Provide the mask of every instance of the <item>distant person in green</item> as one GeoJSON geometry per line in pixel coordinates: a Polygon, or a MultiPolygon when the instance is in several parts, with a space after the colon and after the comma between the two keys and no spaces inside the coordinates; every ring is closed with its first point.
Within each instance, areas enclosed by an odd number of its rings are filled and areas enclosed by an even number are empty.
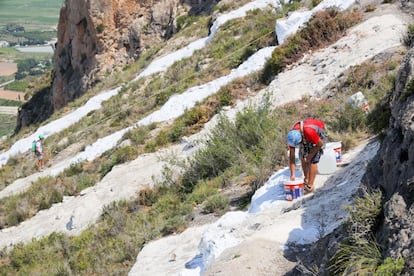
{"type": "Polygon", "coordinates": [[[37,168],[40,172],[41,171],[44,169],[44,154],[43,147],[44,135],[40,134],[42,135],[39,135],[39,139],[36,143],[36,144],[35,154],[37,158],[37,168]]]}

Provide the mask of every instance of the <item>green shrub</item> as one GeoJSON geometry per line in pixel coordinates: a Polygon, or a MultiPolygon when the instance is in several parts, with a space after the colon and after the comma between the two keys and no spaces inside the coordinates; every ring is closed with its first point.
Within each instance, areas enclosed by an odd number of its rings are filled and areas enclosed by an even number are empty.
{"type": "Polygon", "coordinates": [[[368,115],[367,118],[367,123],[371,131],[376,134],[380,134],[381,132],[387,128],[388,128],[391,116],[391,109],[389,103],[385,101],[382,101],[377,104],[371,111],[368,115]]]}
{"type": "Polygon", "coordinates": [[[182,120],[177,120],[168,132],[168,135],[169,141],[173,142],[177,142],[185,133],[186,126],[184,121],[182,120]]]}
{"type": "Polygon", "coordinates": [[[180,210],[181,206],[181,198],[177,195],[171,192],[167,192],[159,197],[157,201],[153,206],[154,207],[152,211],[155,212],[165,214],[166,217],[170,217],[168,216],[173,215],[180,210]]]}
{"type": "MultiPolygon", "coordinates": [[[[382,193],[379,191],[364,191],[362,197],[357,198],[354,204],[345,207],[351,215],[346,228],[348,236],[347,241],[341,244],[338,250],[329,262],[329,271],[335,275],[374,275],[377,270],[383,263],[382,254],[378,244],[373,236],[374,231],[380,216],[382,209],[382,193]]],[[[382,269],[393,269],[389,266],[385,265],[382,269]]]]}
{"type": "Polygon", "coordinates": [[[152,206],[158,199],[160,195],[160,194],[157,189],[146,188],[139,191],[138,192],[138,196],[137,200],[140,205],[148,206],[152,206]]]}
{"type": "Polygon", "coordinates": [[[77,175],[83,172],[83,167],[81,162],[76,162],[78,163],[71,164],[64,172],[65,176],[70,177],[76,175],[77,175]]]}
{"type": "Polygon", "coordinates": [[[187,15],[183,15],[176,18],[177,30],[178,31],[179,31],[187,26],[192,24],[194,22],[198,20],[196,16],[187,15]]]}
{"type": "Polygon", "coordinates": [[[377,243],[374,241],[367,241],[358,239],[352,241],[348,243],[342,243],[338,251],[335,255],[331,261],[332,263],[329,268],[330,272],[334,275],[374,275],[377,268],[381,262],[381,253],[377,243]]]}
{"type": "Polygon", "coordinates": [[[201,179],[217,176],[227,168],[234,164],[239,160],[239,156],[241,149],[239,149],[240,142],[238,139],[235,127],[227,118],[221,117],[216,127],[212,132],[209,139],[208,139],[206,148],[197,152],[191,162],[190,167],[185,173],[183,177],[183,186],[186,192],[190,192],[193,186],[201,179]]]}
{"type": "Polygon", "coordinates": [[[233,98],[231,92],[232,92],[230,89],[226,88],[222,89],[220,89],[218,93],[217,93],[219,97],[219,106],[221,107],[225,106],[229,106],[233,105],[233,98]]]}
{"type": "Polygon", "coordinates": [[[83,172],[73,177],[75,178],[76,186],[75,188],[76,192],[79,192],[83,190],[96,184],[98,180],[98,177],[92,173],[91,174],[84,172],[83,172]]]}
{"type": "Polygon", "coordinates": [[[363,63],[365,64],[358,65],[354,67],[348,75],[344,84],[343,85],[352,91],[356,91],[364,89],[371,87],[374,82],[373,78],[378,68],[376,68],[374,64],[368,63],[363,63]]]}
{"type": "MultiPolygon", "coordinates": [[[[12,209],[7,215],[7,222],[6,226],[8,226],[8,227],[17,225],[21,222],[25,220],[25,214],[23,214],[19,211],[15,209],[12,209]]],[[[2,228],[5,228],[3,225],[2,228]]]]}
{"type": "Polygon", "coordinates": [[[151,152],[155,152],[157,148],[157,144],[155,140],[153,139],[149,141],[145,144],[144,149],[144,151],[148,153],[151,152]]]}
{"type": "Polygon", "coordinates": [[[226,198],[219,194],[215,195],[214,195],[207,200],[203,208],[203,211],[207,213],[216,213],[220,215],[224,214],[229,208],[229,199],[226,198]]]}
{"type": "Polygon", "coordinates": [[[145,151],[148,152],[153,152],[160,148],[161,147],[169,143],[169,135],[168,131],[160,131],[156,137],[148,142],[145,146],[145,151]]]}
{"type": "Polygon", "coordinates": [[[364,111],[360,108],[355,108],[350,104],[346,104],[344,110],[340,111],[337,120],[331,124],[333,130],[343,132],[354,132],[360,130],[365,130],[367,123],[367,116],[364,111]]]}
{"type": "Polygon", "coordinates": [[[142,145],[146,142],[145,141],[147,138],[149,131],[148,127],[138,127],[140,128],[133,129],[129,131],[125,134],[124,138],[129,139],[135,144],[138,145],[142,145]]]}
{"type": "Polygon", "coordinates": [[[401,94],[400,98],[401,100],[405,100],[409,97],[413,95],[414,95],[414,78],[410,79],[412,80],[409,80],[405,88],[401,94]]]}
{"type": "Polygon", "coordinates": [[[290,13],[300,8],[301,6],[301,5],[300,1],[281,1],[283,14],[286,16],[290,13]]]}
{"type": "Polygon", "coordinates": [[[409,24],[408,27],[407,31],[403,38],[403,41],[404,45],[408,47],[412,47],[413,46],[414,38],[414,24],[409,24]]]}
{"type": "Polygon", "coordinates": [[[376,6],[371,4],[367,5],[365,8],[365,12],[372,12],[376,10],[376,6]]]}
{"type": "Polygon", "coordinates": [[[105,28],[103,24],[99,24],[96,26],[96,30],[98,34],[104,33],[103,32],[105,28]]]}
{"type": "Polygon", "coordinates": [[[358,197],[353,205],[344,207],[350,214],[350,229],[352,229],[352,236],[355,238],[363,238],[367,236],[369,237],[373,229],[376,225],[380,214],[382,210],[382,193],[378,190],[370,192],[365,191],[363,197],[358,197]]]}
{"type": "Polygon", "coordinates": [[[62,194],[57,191],[58,190],[53,190],[50,194],[50,196],[49,200],[50,204],[61,202],[62,202],[63,198],[62,194]]]}
{"type": "Polygon", "coordinates": [[[185,220],[183,216],[171,216],[173,217],[169,217],[165,218],[162,229],[161,228],[161,233],[166,236],[166,235],[170,235],[175,233],[179,233],[183,231],[187,226],[187,222],[185,220]]]}
{"type": "Polygon", "coordinates": [[[358,239],[347,243],[342,243],[338,251],[331,261],[331,264],[329,268],[330,272],[334,275],[400,275],[404,268],[405,262],[403,258],[399,258],[395,260],[389,257],[383,261],[381,252],[378,244],[373,240],[367,241],[358,239]]]}
{"type": "Polygon", "coordinates": [[[106,160],[102,162],[100,166],[100,173],[102,179],[106,174],[110,172],[114,166],[115,165],[112,160],[106,160]]]}
{"type": "Polygon", "coordinates": [[[136,158],[138,154],[138,150],[135,147],[131,146],[123,146],[106,152],[105,155],[108,158],[101,162],[100,168],[99,172],[100,170],[101,177],[105,176],[115,165],[127,162],[136,158]]]}
{"type": "Polygon", "coordinates": [[[311,8],[314,8],[315,7],[323,1],[321,0],[312,0],[311,3],[311,8]]]}
{"type": "Polygon", "coordinates": [[[269,83],[275,75],[279,73],[285,68],[287,64],[292,64],[301,58],[303,54],[311,50],[317,49],[323,46],[334,42],[345,34],[345,30],[360,21],[362,17],[360,13],[355,11],[347,12],[339,12],[334,9],[329,9],[315,13],[311,19],[306,23],[305,27],[290,37],[281,45],[274,50],[270,59],[266,63],[260,80],[264,83],[269,83]]]}
{"type": "Polygon", "coordinates": [[[125,146],[117,149],[113,155],[112,159],[114,164],[114,165],[121,164],[134,159],[137,157],[138,153],[137,149],[135,147],[131,146],[125,146]]]}
{"type": "Polygon", "coordinates": [[[183,175],[183,187],[186,192],[190,192],[199,180],[213,178],[219,176],[229,167],[242,167],[248,171],[252,170],[259,179],[263,179],[258,174],[262,174],[265,168],[271,168],[277,148],[274,144],[280,141],[278,137],[283,134],[275,131],[278,127],[268,105],[266,104],[256,109],[252,108],[247,108],[236,115],[235,121],[231,121],[225,117],[220,117],[217,124],[210,134],[205,147],[196,153],[188,168],[183,175]]]}
{"type": "Polygon", "coordinates": [[[217,185],[214,184],[217,182],[200,180],[196,185],[194,189],[189,198],[190,201],[199,204],[201,203],[209,197],[217,193],[218,193],[218,189],[217,185]]]}
{"type": "Polygon", "coordinates": [[[401,275],[402,270],[404,269],[405,261],[403,258],[399,258],[395,260],[389,257],[385,259],[385,260],[377,269],[376,271],[376,275],[401,275]]]}
{"type": "Polygon", "coordinates": [[[155,104],[158,106],[160,106],[167,102],[170,96],[176,93],[175,89],[176,88],[171,86],[159,92],[155,95],[155,104]]]}
{"type": "Polygon", "coordinates": [[[219,5],[215,5],[213,8],[213,10],[219,12],[219,13],[223,13],[229,10],[230,9],[230,5],[228,4],[221,4],[219,5]]]}

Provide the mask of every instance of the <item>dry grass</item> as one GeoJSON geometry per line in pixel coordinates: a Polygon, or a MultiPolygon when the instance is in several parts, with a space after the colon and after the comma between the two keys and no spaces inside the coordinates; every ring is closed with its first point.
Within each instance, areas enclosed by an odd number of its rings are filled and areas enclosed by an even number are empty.
{"type": "Polygon", "coordinates": [[[329,10],[320,11],[314,14],[313,16],[303,28],[294,35],[290,37],[281,45],[273,51],[271,59],[267,62],[263,73],[262,80],[263,82],[268,83],[274,76],[278,74],[289,64],[293,64],[299,60],[304,54],[310,51],[319,49],[333,43],[345,34],[347,29],[359,22],[362,18],[362,13],[358,11],[351,11],[339,12],[334,9],[327,9],[329,10]]]}

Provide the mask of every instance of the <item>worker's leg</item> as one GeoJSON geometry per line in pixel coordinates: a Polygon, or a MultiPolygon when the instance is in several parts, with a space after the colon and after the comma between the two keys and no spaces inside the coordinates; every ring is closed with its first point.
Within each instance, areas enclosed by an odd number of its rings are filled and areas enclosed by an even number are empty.
{"type": "Polygon", "coordinates": [[[308,186],[311,187],[312,190],[314,186],[314,183],[316,176],[318,168],[318,164],[316,163],[311,163],[310,166],[309,171],[308,186]]]}
{"type": "Polygon", "coordinates": [[[315,180],[318,170],[318,165],[320,158],[322,154],[322,151],[318,151],[312,159],[310,164],[309,165],[308,181],[307,183],[309,192],[313,192],[314,190],[314,184],[315,180]]]}
{"type": "MultiPolygon", "coordinates": [[[[318,151],[309,162],[307,164],[305,180],[305,189],[308,193],[314,191],[314,184],[316,176],[318,169],[318,163],[322,154],[322,151],[318,151]]],[[[312,146],[311,146],[305,149],[308,153],[312,150],[312,146]]]]}
{"type": "Polygon", "coordinates": [[[303,158],[302,160],[301,160],[304,179],[304,183],[308,183],[309,182],[310,174],[310,163],[308,162],[304,162],[303,158]]]}
{"type": "Polygon", "coordinates": [[[38,157],[38,164],[37,162],[38,166],[38,171],[41,171],[43,169],[44,165],[43,157],[42,154],[39,154],[38,157]]]}
{"type": "Polygon", "coordinates": [[[44,161],[43,157],[40,161],[40,168],[43,169],[44,167],[44,161]]]}
{"type": "Polygon", "coordinates": [[[309,163],[305,162],[304,159],[307,155],[308,153],[308,149],[302,145],[301,145],[299,149],[299,157],[301,161],[303,175],[304,181],[304,183],[307,183],[309,179],[309,163]]]}

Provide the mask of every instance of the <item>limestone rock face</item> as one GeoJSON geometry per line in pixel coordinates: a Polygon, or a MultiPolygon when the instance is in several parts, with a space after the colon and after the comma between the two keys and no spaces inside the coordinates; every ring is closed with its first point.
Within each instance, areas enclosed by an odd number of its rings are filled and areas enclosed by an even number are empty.
{"type": "Polygon", "coordinates": [[[51,105],[51,94],[50,87],[46,87],[37,93],[32,97],[30,101],[26,102],[18,112],[17,121],[16,127],[14,132],[17,133],[21,130],[22,127],[32,124],[41,122],[45,120],[51,116],[53,112],[53,108],[51,105]]]}
{"type": "Polygon", "coordinates": [[[65,1],[65,5],[61,8],[58,30],[58,39],[54,56],[54,70],[52,83],[52,104],[55,109],[59,109],[71,100],[81,96],[91,82],[91,76],[89,75],[97,65],[96,56],[98,52],[98,42],[95,28],[93,26],[93,22],[89,12],[89,1],[65,1]]]}
{"type": "Polygon", "coordinates": [[[173,0],[153,1],[119,0],[66,0],[61,10],[58,28],[58,39],[54,56],[54,72],[52,84],[52,104],[55,110],[64,106],[69,102],[80,96],[88,89],[105,77],[124,65],[135,61],[143,50],[156,44],[164,39],[168,39],[174,32],[174,20],[179,10],[179,0],[173,0]]]}
{"type": "Polygon", "coordinates": [[[205,11],[210,12],[215,0],[184,1],[180,0],[65,0],[60,12],[58,27],[58,36],[54,54],[54,67],[50,87],[42,90],[40,95],[29,100],[19,112],[15,133],[25,126],[44,121],[56,111],[83,94],[94,85],[124,66],[137,60],[142,52],[153,47],[170,38],[176,31],[176,17],[186,14],[196,15],[205,11]]]}
{"type": "Polygon", "coordinates": [[[403,62],[396,79],[395,88],[390,100],[391,108],[391,113],[390,126],[387,131],[378,155],[368,170],[364,180],[370,187],[379,188],[384,192],[385,200],[383,214],[384,218],[377,233],[378,239],[383,247],[386,248],[385,257],[390,256],[394,258],[402,257],[406,260],[405,272],[414,271],[414,179],[414,67],[414,49],[411,49],[407,54],[403,62]]]}

